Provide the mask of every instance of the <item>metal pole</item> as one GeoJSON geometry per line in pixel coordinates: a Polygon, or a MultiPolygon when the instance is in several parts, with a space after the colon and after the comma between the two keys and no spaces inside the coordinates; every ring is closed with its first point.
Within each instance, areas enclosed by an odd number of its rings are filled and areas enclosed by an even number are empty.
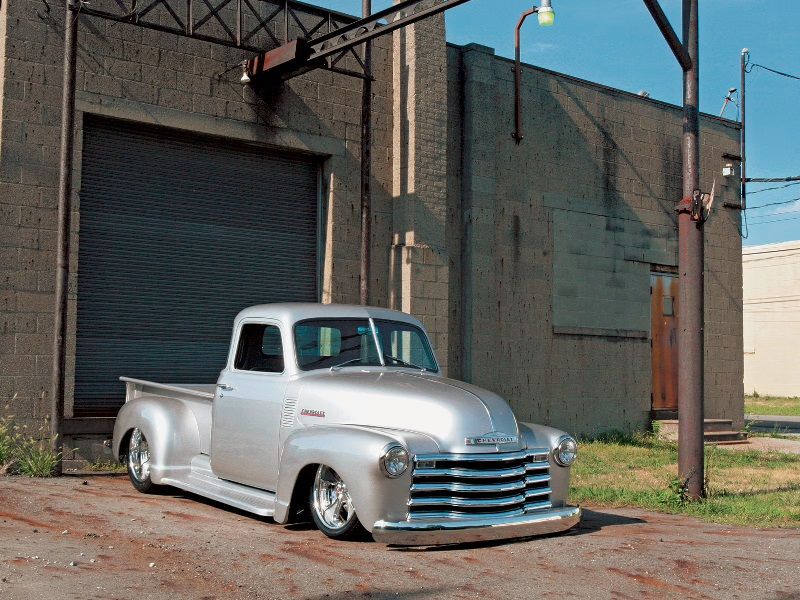
{"type": "MultiPolygon", "coordinates": [[[[361,206],[361,232],[359,288],[361,305],[369,304],[371,240],[371,191],[370,187],[371,171],[372,117],[372,42],[368,40],[364,42],[363,57],[365,76],[362,87],[361,136],[361,179],[360,184],[361,206]]],[[[371,0],[362,0],[362,16],[366,18],[372,14],[371,0]]]]}
{"type": "MultiPolygon", "coordinates": [[[[51,388],[51,444],[54,451],[60,454],[62,450],[62,441],[60,437],[61,424],[64,414],[64,388],[66,353],[67,303],[70,251],[71,205],[73,162],[76,65],[78,14],[73,0],[66,0],[64,49],[61,143],[60,150],[58,205],[57,258],[54,315],[53,360],[51,388]]],[[[61,473],[61,457],[56,466],[57,475],[61,473]]]]}
{"type": "Polygon", "coordinates": [[[522,116],[521,82],[522,78],[521,53],[521,29],[526,19],[533,14],[538,13],[538,8],[535,7],[522,14],[515,29],[515,130],[513,136],[518,146],[524,138],[522,116]]]}
{"type": "Polygon", "coordinates": [[[680,289],[678,347],[679,374],[678,387],[679,417],[679,478],[685,483],[689,499],[700,499],[704,493],[703,400],[704,386],[704,248],[703,217],[698,218],[692,207],[692,200],[699,189],[699,56],[698,33],[698,0],[683,0],[683,43],[691,60],[690,68],[684,71],[683,168],[683,199],[678,208],[680,289]]]}
{"type": "Polygon", "coordinates": [[[749,57],[749,53],[748,49],[743,49],[741,53],[741,69],[740,92],[741,130],[740,138],[741,144],[741,202],[742,210],[746,210],[746,68],[749,57]]]}

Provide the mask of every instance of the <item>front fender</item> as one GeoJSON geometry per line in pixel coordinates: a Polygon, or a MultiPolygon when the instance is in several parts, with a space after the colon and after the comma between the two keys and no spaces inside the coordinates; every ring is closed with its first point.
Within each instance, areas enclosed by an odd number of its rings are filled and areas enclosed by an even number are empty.
{"type": "Polygon", "coordinates": [[[569,491],[570,468],[558,465],[553,458],[552,451],[555,447],[560,437],[567,434],[563,431],[550,427],[529,423],[519,423],[520,435],[525,441],[527,448],[547,448],[550,467],[551,504],[555,507],[567,506],[569,491]]]}
{"type": "Polygon", "coordinates": [[[384,475],[380,468],[379,459],[385,447],[392,443],[399,443],[405,446],[411,454],[429,449],[432,442],[422,437],[413,444],[417,437],[406,432],[398,433],[355,426],[340,425],[336,426],[317,426],[295,431],[286,439],[281,457],[274,519],[281,524],[287,522],[294,489],[300,472],[309,465],[324,464],[335,470],[347,484],[359,519],[364,527],[370,532],[374,523],[379,520],[401,521],[406,519],[411,480],[411,466],[400,477],[392,479],[384,475]]]}
{"type": "Polygon", "coordinates": [[[170,477],[189,472],[192,457],[200,453],[200,439],[198,423],[192,411],[179,400],[162,397],[151,397],[143,396],[130,401],[120,409],[115,422],[112,446],[115,457],[119,457],[122,452],[128,451],[120,446],[132,428],[139,428],[147,439],[151,455],[151,478],[154,483],[158,483],[165,477],[170,477]]]}

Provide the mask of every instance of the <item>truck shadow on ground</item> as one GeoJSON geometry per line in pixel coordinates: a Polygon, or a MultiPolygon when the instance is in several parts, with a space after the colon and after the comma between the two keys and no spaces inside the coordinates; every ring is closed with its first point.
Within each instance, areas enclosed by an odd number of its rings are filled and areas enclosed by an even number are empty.
{"type": "MultiPolygon", "coordinates": [[[[602,512],[598,510],[584,508],[580,523],[575,527],[565,532],[521,538],[476,542],[438,546],[411,547],[387,546],[389,550],[400,552],[434,552],[486,548],[505,546],[533,540],[567,536],[578,536],[594,533],[608,527],[627,525],[646,524],[644,519],[602,512]]],[[[303,532],[316,530],[315,525],[309,519],[284,525],[278,524],[270,517],[262,517],[198,495],[173,488],[166,488],[158,491],[163,495],[188,500],[261,523],[269,527],[273,527],[277,530],[291,532],[303,532]]],[[[371,538],[362,542],[372,543],[371,538]]]]}

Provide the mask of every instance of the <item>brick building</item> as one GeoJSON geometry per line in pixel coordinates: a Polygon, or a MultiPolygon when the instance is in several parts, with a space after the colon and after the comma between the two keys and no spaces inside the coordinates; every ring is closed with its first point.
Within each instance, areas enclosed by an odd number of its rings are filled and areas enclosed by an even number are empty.
{"type": "MultiPolygon", "coordinates": [[[[676,107],[527,65],[524,72],[525,141],[517,146],[512,138],[513,85],[511,64],[483,46],[447,46],[440,16],[376,40],[374,54],[371,303],[409,311],[424,319],[447,372],[505,394],[523,419],[542,421],[580,433],[647,427],[654,388],[668,405],[670,365],[651,359],[651,320],[660,319],[674,296],[677,232],[673,204],[680,195],[680,110],[676,107]],[[651,280],[663,297],[652,303],[651,280]]],[[[68,330],[67,417],[111,415],[122,400],[117,375],[213,381],[223,361],[233,315],[245,304],[284,300],[358,302],[360,80],[318,69],[259,93],[240,83],[236,65],[251,53],[84,15],[79,17],[75,183],[68,330]]],[[[21,421],[37,421],[48,415],[53,321],[56,211],[64,10],[29,0],[6,0],[0,11],[0,407],[21,421]]],[[[736,185],[724,186],[706,230],[706,415],[742,421],[741,247],[738,211],[721,205],[739,202],[736,185]]],[[[738,124],[704,115],[702,122],[702,168],[704,188],[720,173],[723,152],[738,154],[738,124]]],[[[291,34],[298,37],[319,18],[314,8],[296,3],[291,34]]],[[[273,36],[260,32],[261,46],[275,46],[273,36]]]]}

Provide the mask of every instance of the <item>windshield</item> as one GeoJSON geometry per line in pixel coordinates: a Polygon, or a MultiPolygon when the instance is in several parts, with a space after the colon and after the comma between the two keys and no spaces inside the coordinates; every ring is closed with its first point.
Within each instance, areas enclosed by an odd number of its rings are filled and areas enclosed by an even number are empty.
{"type": "Polygon", "coordinates": [[[410,368],[429,371],[438,371],[428,340],[420,328],[407,323],[387,320],[373,320],[374,331],[370,319],[316,319],[299,322],[295,325],[294,332],[297,360],[301,369],[308,370],[353,366],[380,366],[410,368]]]}

